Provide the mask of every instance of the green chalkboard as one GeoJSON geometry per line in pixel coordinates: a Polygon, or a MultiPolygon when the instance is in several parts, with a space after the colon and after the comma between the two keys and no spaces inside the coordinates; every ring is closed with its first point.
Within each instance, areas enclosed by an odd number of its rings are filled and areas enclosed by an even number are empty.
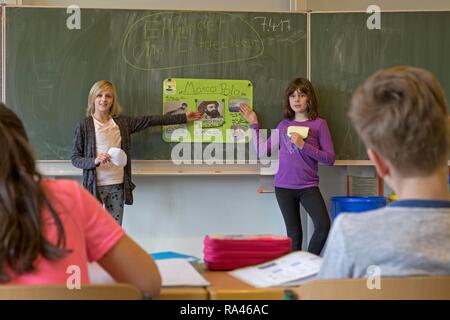
{"type": "MultiPolygon", "coordinates": [[[[68,30],[66,23],[71,14],[66,13],[66,8],[7,8],[6,9],[6,103],[17,111],[24,121],[39,158],[43,160],[70,159],[74,130],[78,121],[84,117],[89,89],[96,80],[107,79],[116,84],[120,101],[124,109],[124,114],[131,116],[162,113],[162,95],[164,78],[191,78],[245,80],[252,82],[254,107],[265,127],[273,128],[282,117],[281,108],[282,93],[288,82],[298,76],[306,77],[306,36],[307,16],[303,13],[211,12],[81,9],[81,29],[68,30]]],[[[169,160],[173,143],[164,142],[160,127],[145,130],[134,135],[132,141],[132,158],[147,160],[169,160]]]]}
{"type": "Polygon", "coordinates": [[[381,30],[369,30],[366,24],[369,14],[363,13],[312,13],[311,24],[311,80],[317,91],[320,107],[320,113],[327,119],[332,133],[337,159],[367,159],[366,151],[363,144],[357,136],[347,117],[352,92],[369,76],[380,68],[398,65],[410,65],[425,68],[433,72],[444,88],[447,98],[450,98],[450,12],[381,12],[381,30]]]}

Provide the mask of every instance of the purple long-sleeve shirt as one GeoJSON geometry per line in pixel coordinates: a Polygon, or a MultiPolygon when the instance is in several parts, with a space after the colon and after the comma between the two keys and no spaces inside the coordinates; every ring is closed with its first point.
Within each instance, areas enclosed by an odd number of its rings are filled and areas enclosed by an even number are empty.
{"type": "Polygon", "coordinates": [[[279,144],[272,144],[270,139],[263,139],[260,134],[260,128],[259,124],[252,125],[254,141],[254,143],[260,159],[272,154],[274,149],[279,147],[279,167],[275,177],[274,185],[277,187],[293,189],[301,189],[319,185],[318,168],[318,162],[327,165],[333,165],[335,160],[334,147],[329,129],[325,120],[320,118],[300,122],[286,119],[281,121],[277,126],[279,137],[279,144]],[[292,143],[287,135],[287,130],[289,126],[302,126],[309,127],[309,132],[302,150],[295,145],[292,143]]]}

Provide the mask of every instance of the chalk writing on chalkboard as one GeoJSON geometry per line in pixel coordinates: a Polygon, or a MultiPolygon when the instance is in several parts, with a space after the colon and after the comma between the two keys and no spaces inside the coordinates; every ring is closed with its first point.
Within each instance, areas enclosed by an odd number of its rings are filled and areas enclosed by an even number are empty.
{"type": "Polygon", "coordinates": [[[132,67],[141,70],[156,70],[173,69],[196,66],[220,64],[256,59],[264,54],[264,43],[256,30],[240,16],[224,13],[199,13],[195,15],[185,12],[163,12],[149,15],[138,20],[128,29],[123,43],[122,54],[124,61],[132,67]],[[169,63],[165,58],[169,53],[173,55],[180,54],[181,60],[169,63]]]}

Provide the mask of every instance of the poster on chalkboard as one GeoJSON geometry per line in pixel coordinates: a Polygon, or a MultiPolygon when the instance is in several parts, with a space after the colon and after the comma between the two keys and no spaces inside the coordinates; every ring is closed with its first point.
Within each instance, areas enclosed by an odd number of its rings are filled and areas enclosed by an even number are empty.
{"type": "Polygon", "coordinates": [[[239,111],[239,104],[244,103],[252,107],[253,101],[253,87],[250,81],[243,80],[203,79],[172,78],[163,80],[163,114],[181,114],[190,111],[199,111],[202,115],[201,119],[192,123],[163,126],[162,137],[165,142],[186,142],[247,143],[251,140],[251,132],[249,124],[241,115],[239,111]]]}

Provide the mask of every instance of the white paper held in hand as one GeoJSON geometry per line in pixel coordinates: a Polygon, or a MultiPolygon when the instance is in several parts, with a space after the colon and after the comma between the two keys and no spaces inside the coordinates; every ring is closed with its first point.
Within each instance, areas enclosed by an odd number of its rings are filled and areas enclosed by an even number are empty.
{"type": "Polygon", "coordinates": [[[306,139],[308,135],[309,131],[309,127],[301,126],[289,126],[287,130],[287,135],[290,137],[293,132],[297,133],[304,139],[306,139]]]}
{"type": "Polygon", "coordinates": [[[119,148],[113,147],[108,150],[108,153],[111,157],[111,162],[112,164],[120,167],[124,167],[127,163],[127,156],[125,152],[121,149],[119,148]]]}

